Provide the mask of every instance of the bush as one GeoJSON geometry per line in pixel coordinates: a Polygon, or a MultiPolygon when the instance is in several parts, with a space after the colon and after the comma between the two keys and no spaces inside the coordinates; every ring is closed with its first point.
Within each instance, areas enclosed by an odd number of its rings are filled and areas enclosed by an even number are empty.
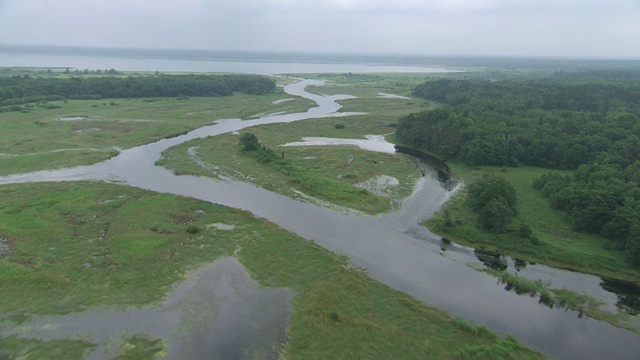
{"type": "Polygon", "coordinates": [[[243,133],[240,137],[239,141],[239,145],[241,145],[243,150],[247,152],[252,151],[256,151],[260,149],[261,147],[260,143],[256,135],[252,133],[243,133]]]}
{"type": "Polygon", "coordinates": [[[514,216],[514,214],[505,203],[496,200],[492,200],[484,206],[479,213],[478,220],[483,228],[495,233],[504,233],[509,231],[509,226],[514,216]]]}
{"type": "Polygon", "coordinates": [[[527,224],[523,223],[521,223],[518,228],[517,234],[520,238],[524,239],[528,239],[532,238],[533,234],[531,227],[527,224]]]}
{"type": "Polygon", "coordinates": [[[193,225],[189,225],[186,231],[190,234],[197,234],[201,229],[197,226],[193,225]]]}
{"type": "Polygon", "coordinates": [[[478,220],[482,228],[497,233],[503,233],[509,231],[510,224],[516,213],[516,207],[517,201],[515,189],[506,179],[493,175],[485,175],[482,179],[470,185],[469,189],[468,202],[470,208],[479,214],[478,220]]]}
{"type": "Polygon", "coordinates": [[[515,214],[516,212],[517,199],[515,190],[509,181],[502,177],[499,177],[495,175],[485,175],[482,179],[470,185],[469,190],[469,205],[474,211],[479,211],[492,201],[497,201],[502,203],[515,214]]]}

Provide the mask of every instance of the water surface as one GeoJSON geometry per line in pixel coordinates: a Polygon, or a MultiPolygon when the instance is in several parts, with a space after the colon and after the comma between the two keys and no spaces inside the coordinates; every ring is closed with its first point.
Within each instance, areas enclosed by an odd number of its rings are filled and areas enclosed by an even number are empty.
{"type": "Polygon", "coordinates": [[[124,339],[139,336],[152,340],[163,339],[168,359],[276,359],[286,340],[286,328],[292,294],[288,290],[263,288],[252,280],[244,267],[235,258],[223,258],[188,275],[187,279],[176,286],[162,303],[156,306],[128,308],[97,308],[67,315],[53,316],[42,316],[8,329],[0,330],[1,337],[15,335],[47,341],[59,339],[73,339],[97,344],[96,348],[88,355],[88,359],[114,358],[118,353],[119,345],[124,339]]]}

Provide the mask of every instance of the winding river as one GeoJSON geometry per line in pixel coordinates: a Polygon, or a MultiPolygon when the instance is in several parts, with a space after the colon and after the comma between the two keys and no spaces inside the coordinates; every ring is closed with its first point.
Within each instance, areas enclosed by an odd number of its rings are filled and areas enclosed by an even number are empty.
{"type": "MultiPolygon", "coordinates": [[[[455,192],[444,189],[434,175],[428,174],[419,181],[413,194],[406,199],[398,211],[377,216],[369,216],[342,212],[294,200],[242,182],[190,176],[176,176],[171,171],[154,165],[163,150],[189,140],[235,131],[254,125],[288,122],[324,117],[349,116],[357,113],[338,113],[340,106],[336,101],[351,98],[346,95],[323,96],[306,93],[305,86],[323,84],[317,80],[304,80],[284,87],[287,94],[304,97],[316,102],[317,106],[303,113],[267,116],[251,120],[225,119],[177,137],[126,150],[110,160],[90,166],[14,175],[0,178],[0,184],[47,181],[97,180],[119,182],[143,189],[191,197],[249,211],[332,251],[349,256],[354,265],[365,269],[371,277],[420,300],[427,304],[447,311],[454,315],[486,326],[500,333],[510,333],[524,343],[554,358],[571,359],[636,359],[640,357],[640,336],[633,333],[587,317],[581,317],[574,311],[548,308],[533,298],[506,291],[493,277],[476,270],[458,257],[453,260],[442,250],[438,237],[418,225],[421,219],[429,216],[455,192]]],[[[466,249],[458,248],[458,255],[464,258],[466,249]]]]}

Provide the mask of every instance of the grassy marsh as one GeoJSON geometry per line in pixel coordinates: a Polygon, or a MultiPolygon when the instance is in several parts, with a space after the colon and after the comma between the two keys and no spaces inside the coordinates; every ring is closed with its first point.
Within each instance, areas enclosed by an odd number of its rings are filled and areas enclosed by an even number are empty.
{"type": "MultiPolygon", "coordinates": [[[[484,328],[451,318],[441,311],[429,308],[406,295],[370,279],[361,271],[347,267],[347,260],[245,212],[187,198],[155,193],[117,185],[86,182],[16,185],[0,186],[0,226],[3,238],[8,239],[9,249],[0,260],[0,322],[19,323],[32,315],[70,313],[91,306],[148,304],[162,299],[171,285],[182,279],[186,272],[221,256],[236,255],[256,280],[264,286],[286,287],[294,291],[293,310],[288,329],[289,338],[285,358],[338,358],[542,358],[509,338],[501,338],[484,328]],[[223,231],[205,226],[211,223],[235,224],[234,231],[223,231]]],[[[51,358],[79,358],[93,344],[65,341],[44,342],[11,337],[0,339],[0,351],[34,359],[45,353],[51,358]]],[[[132,339],[126,348],[132,357],[151,358],[161,349],[152,341],[132,339]]]]}
{"type": "MultiPolygon", "coordinates": [[[[157,164],[172,169],[177,173],[210,176],[227,175],[251,182],[272,191],[296,198],[300,196],[299,192],[314,196],[323,201],[373,214],[388,211],[396,205],[387,198],[363,194],[345,197],[343,191],[337,191],[344,184],[351,186],[368,180],[377,175],[388,175],[399,179],[400,185],[390,188],[388,194],[391,199],[398,200],[410,194],[417,174],[413,163],[405,156],[375,153],[348,146],[280,147],[285,143],[301,141],[303,137],[361,138],[365,135],[387,135],[392,141],[397,119],[409,113],[434,106],[421,100],[392,99],[378,98],[378,92],[392,92],[402,88],[404,96],[412,84],[394,85],[397,81],[396,76],[386,74],[382,75],[361,75],[372,81],[361,84],[342,84],[342,75],[329,76],[325,86],[307,88],[312,92],[353,94],[359,98],[341,101],[342,111],[366,112],[366,114],[344,117],[316,119],[285,124],[275,124],[258,126],[242,131],[254,133],[263,144],[274,151],[300,170],[300,178],[326,179],[325,190],[300,186],[301,179],[285,176],[268,164],[262,164],[238,150],[238,135],[225,134],[211,138],[194,140],[169,149],[157,164]],[[199,160],[207,164],[215,165],[216,169],[204,169],[191,159],[187,152],[190,147],[194,150],[199,160]]],[[[407,76],[401,79],[413,79],[407,76]]]]}
{"type": "Polygon", "coordinates": [[[258,113],[297,112],[306,110],[314,104],[306,99],[298,98],[274,104],[274,101],[291,97],[283,92],[259,96],[240,94],[227,97],[194,97],[186,99],[170,98],[79,100],[57,101],[32,106],[25,112],[10,112],[0,113],[0,131],[3,135],[0,146],[0,164],[0,176],[13,173],[90,164],[107,159],[115,154],[113,147],[128,148],[141,145],[189,131],[202,126],[211,124],[214,120],[224,118],[248,118],[258,113]],[[81,117],[86,119],[75,121],[57,121],[58,118],[81,117]],[[63,155],[52,151],[87,149],[80,151],[65,151],[63,155]]]}
{"type": "MultiPolygon", "coordinates": [[[[398,200],[410,194],[417,175],[414,164],[409,158],[397,155],[371,152],[351,146],[282,147],[278,145],[291,141],[299,141],[302,137],[310,135],[317,136],[339,137],[341,131],[334,128],[335,119],[323,119],[310,122],[301,122],[289,124],[276,124],[254,127],[248,130],[256,135],[264,145],[272,149],[298,171],[286,175],[271,164],[263,164],[238,148],[238,135],[225,134],[210,138],[193,140],[170,149],[164,153],[162,158],[157,164],[173,169],[176,173],[209,176],[227,175],[254,183],[269,190],[296,198],[301,197],[300,192],[333,204],[358,210],[369,213],[377,213],[390,210],[394,206],[393,199],[398,200]],[[389,198],[358,190],[352,185],[360,183],[382,174],[397,178],[401,184],[386,189],[389,198]],[[192,147],[198,159],[207,164],[214,165],[218,168],[214,170],[201,168],[186,152],[192,147]],[[314,178],[314,185],[305,183],[305,179],[314,178]]],[[[348,124],[346,128],[351,128],[352,124],[341,119],[348,124]]]]}

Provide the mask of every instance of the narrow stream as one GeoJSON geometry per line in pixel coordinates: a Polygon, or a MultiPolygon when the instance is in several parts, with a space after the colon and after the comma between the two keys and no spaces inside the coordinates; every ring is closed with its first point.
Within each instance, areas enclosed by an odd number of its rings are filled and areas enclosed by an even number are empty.
{"type": "Polygon", "coordinates": [[[438,237],[418,225],[420,220],[433,214],[455,191],[443,188],[433,173],[419,180],[415,193],[405,200],[399,211],[374,217],[344,213],[291,199],[245,183],[190,176],[176,176],[171,171],[154,165],[163,150],[188,140],[226,133],[261,124],[296,121],[322,117],[358,115],[355,113],[336,113],[340,106],[336,101],[351,98],[346,95],[323,96],[307,93],[304,88],[310,85],[322,85],[321,81],[305,80],[285,87],[287,93],[315,101],[319,105],[303,113],[269,116],[252,120],[221,120],[181,136],[126,150],[116,157],[96,165],[2,177],[0,184],[23,182],[91,180],[118,181],[139,188],[191,197],[249,211],[332,251],[349,256],[354,265],[366,269],[371,277],[421,300],[426,304],[448,311],[452,314],[486,326],[500,333],[510,333],[526,344],[554,358],[569,359],[637,359],[640,355],[640,336],[633,333],[587,317],[578,318],[579,313],[569,310],[551,309],[538,303],[537,299],[508,292],[491,276],[475,270],[464,262],[443,256],[438,237]]]}

